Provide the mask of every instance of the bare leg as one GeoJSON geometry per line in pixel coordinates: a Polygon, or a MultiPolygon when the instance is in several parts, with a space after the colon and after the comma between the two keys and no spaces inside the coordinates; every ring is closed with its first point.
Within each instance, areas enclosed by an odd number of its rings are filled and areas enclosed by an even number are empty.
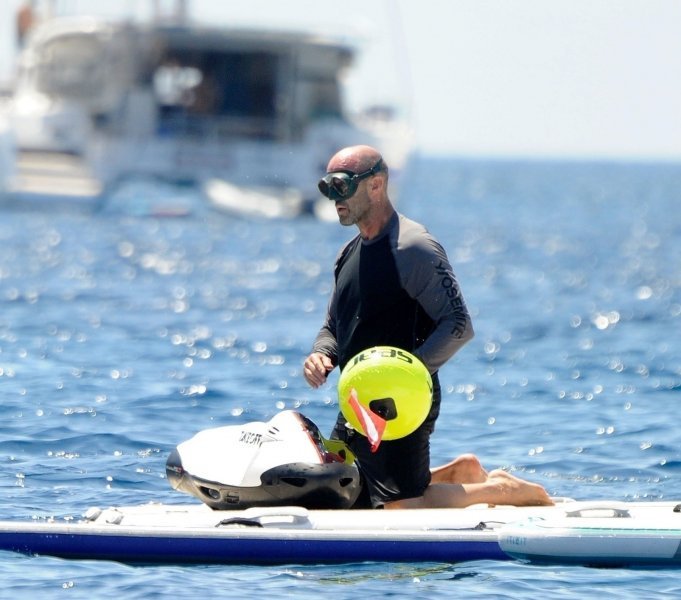
{"type": "Polygon", "coordinates": [[[447,464],[431,469],[431,483],[482,483],[487,480],[488,474],[481,464],[478,458],[472,454],[463,454],[447,464]]]}
{"type": "Polygon", "coordinates": [[[387,503],[384,508],[388,509],[399,508],[460,508],[480,503],[525,506],[552,505],[552,501],[542,486],[521,479],[498,469],[489,473],[486,481],[477,483],[431,483],[422,497],[414,498],[387,503]]]}

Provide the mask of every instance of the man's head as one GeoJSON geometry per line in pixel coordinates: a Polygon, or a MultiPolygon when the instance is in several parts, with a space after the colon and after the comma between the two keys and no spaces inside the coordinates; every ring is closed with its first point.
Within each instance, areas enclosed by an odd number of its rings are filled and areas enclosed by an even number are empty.
{"type": "Polygon", "coordinates": [[[320,180],[318,187],[326,197],[335,202],[340,223],[344,225],[356,224],[361,227],[362,223],[370,223],[373,218],[381,216],[387,206],[392,210],[387,193],[388,168],[378,151],[370,146],[360,145],[345,148],[336,153],[330,160],[327,167],[327,174],[320,180]]]}

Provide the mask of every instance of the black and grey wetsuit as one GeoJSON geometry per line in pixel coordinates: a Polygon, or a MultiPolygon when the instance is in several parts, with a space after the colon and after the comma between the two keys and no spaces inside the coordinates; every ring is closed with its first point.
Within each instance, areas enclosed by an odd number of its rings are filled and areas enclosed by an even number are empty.
{"type": "Polygon", "coordinates": [[[433,407],[427,420],[416,432],[402,439],[382,442],[377,453],[371,453],[365,437],[348,433],[340,414],[333,436],[346,440],[356,454],[374,507],[389,501],[422,495],[430,481],[429,460],[429,438],[439,413],[440,391],[437,370],[473,336],[471,320],[462,295],[445,251],[423,226],[395,212],[382,232],[372,240],[364,240],[358,235],[341,249],[335,264],[335,283],[325,321],[313,345],[313,350],[327,355],[342,369],[354,355],[370,347],[381,345],[400,347],[413,353],[421,359],[432,374],[434,387],[433,407]]]}

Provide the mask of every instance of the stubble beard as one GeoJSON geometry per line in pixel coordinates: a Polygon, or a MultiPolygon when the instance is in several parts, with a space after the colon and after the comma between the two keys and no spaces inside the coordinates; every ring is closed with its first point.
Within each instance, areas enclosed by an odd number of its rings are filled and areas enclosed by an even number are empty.
{"type": "Polygon", "coordinates": [[[348,201],[345,205],[347,212],[338,215],[339,221],[340,224],[346,226],[357,225],[369,214],[369,206],[362,203],[357,203],[351,207],[348,201]]]}

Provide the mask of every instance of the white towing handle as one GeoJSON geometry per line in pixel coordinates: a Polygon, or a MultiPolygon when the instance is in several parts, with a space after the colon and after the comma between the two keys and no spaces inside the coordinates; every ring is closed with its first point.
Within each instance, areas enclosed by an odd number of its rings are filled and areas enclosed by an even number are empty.
{"type": "Polygon", "coordinates": [[[630,518],[631,514],[625,504],[619,504],[605,501],[607,502],[594,502],[585,504],[574,510],[566,511],[566,517],[593,518],[630,518]]]}

